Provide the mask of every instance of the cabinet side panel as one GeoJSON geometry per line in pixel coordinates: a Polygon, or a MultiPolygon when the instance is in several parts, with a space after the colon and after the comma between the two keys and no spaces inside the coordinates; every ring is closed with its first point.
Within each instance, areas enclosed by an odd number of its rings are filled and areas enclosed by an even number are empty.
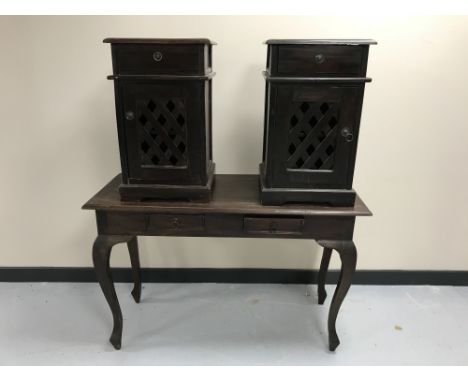
{"type": "Polygon", "coordinates": [[[355,166],[360,129],[360,124],[362,112],[363,99],[365,86],[363,83],[357,90],[355,95],[356,99],[355,103],[355,107],[352,126],[353,130],[354,138],[353,142],[351,144],[351,149],[349,154],[348,165],[347,177],[346,181],[346,185],[348,189],[352,188],[355,166]]]}
{"type": "Polygon", "coordinates": [[[206,165],[207,171],[211,164],[213,156],[212,151],[212,82],[213,81],[209,80],[205,82],[204,98],[205,102],[205,115],[204,120],[205,118],[206,150],[206,165]]]}
{"type": "Polygon", "coordinates": [[[265,177],[264,181],[266,187],[272,187],[274,176],[274,158],[276,154],[274,128],[275,130],[275,114],[277,99],[278,85],[271,83],[267,83],[266,106],[267,109],[265,114],[266,118],[264,129],[264,169],[265,177]]]}
{"type": "Polygon", "coordinates": [[[114,81],[115,105],[115,109],[116,117],[119,148],[121,166],[122,174],[122,183],[128,183],[129,174],[128,163],[128,154],[127,143],[125,133],[125,127],[124,110],[122,89],[121,85],[118,81],[114,81]]]}

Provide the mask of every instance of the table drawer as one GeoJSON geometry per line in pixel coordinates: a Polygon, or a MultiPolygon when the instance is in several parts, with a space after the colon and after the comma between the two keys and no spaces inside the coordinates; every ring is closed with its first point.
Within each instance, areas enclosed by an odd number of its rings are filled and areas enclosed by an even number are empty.
{"type": "Polygon", "coordinates": [[[283,218],[267,217],[244,217],[244,232],[249,233],[274,234],[294,234],[301,235],[303,231],[304,222],[304,218],[291,218],[287,217],[283,218]]]}
{"type": "Polygon", "coordinates": [[[204,61],[209,59],[204,55],[205,45],[187,44],[170,45],[166,44],[118,44],[113,47],[114,57],[114,74],[119,75],[160,75],[164,74],[171,75],[202,75],[205,71],[205,65],[204,61]]]}
{"type": "Polygon", "coordinates": [[[286,45],[278,47],[277,68],[278,75],[293,76],[341,77],[358,76],[365,75],[366,66],[365,51],[368,47],[358,46],[310,45],[286,45]]]}
{"type": "Polygon", "coordinates": [[[147,233],[160,234],[182,234],[199,233],[205,231],[205,222],[204,215],[188,215],[156,214],[150,214],[148,222],[147,233]]]}

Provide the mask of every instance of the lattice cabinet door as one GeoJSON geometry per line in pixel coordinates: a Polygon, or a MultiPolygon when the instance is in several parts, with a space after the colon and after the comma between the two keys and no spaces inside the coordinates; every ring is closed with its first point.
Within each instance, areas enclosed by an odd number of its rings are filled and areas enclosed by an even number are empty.
{"type": "Polygon", "coordinates": [[[267,153],[271,153],[272,157],[268,158],[267,178],[269,178],[272,187],[285,187],[344,188],[351,188],[353,171],[349,171],[354,164],[359,123],[364,86],[360,84],[355,85],[319,84],[307,85],[273,84],[272,88],[275,116],[269,119],[270,123],[268,130],[269,135],[267,153]]]}
{"type": "Polygon", "coordinates": [[[206,169],[206,158],[199,154],[205,150],[191,150],[191,148],[203,148],[206,143],[205,118],[200,111],[199,105],[195,105],[196,102],[203,102],[205,89],[204,81],[158,81],[141,83],[130,81],[121,81],[121,90],[123,106],[124,133],[127,146],[127,153],[128,179],[129,183],[150,183],[155,182],[173,184],[203,184],[206,180],[206,169]]]}

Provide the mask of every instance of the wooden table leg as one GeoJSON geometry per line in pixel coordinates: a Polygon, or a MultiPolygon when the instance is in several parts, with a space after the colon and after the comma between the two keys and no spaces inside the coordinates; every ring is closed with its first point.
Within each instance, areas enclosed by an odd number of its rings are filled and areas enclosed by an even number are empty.
{"type": "Polygon", "coordinates": [[[135,235],[131,240],[127,242],[128,249],[129,251],[132,269],[132,274],[134,282],[134,287],[131,293],[135,301],[139,304],[141,296],[141,273],[137,238],[135,235]]]}
{"type": "Polygon", "coordinates": [[[329,342],[329,347],[330,351],[334,351],[340,343],[336,330],[336,321],[339,310],[344,299],[350,287],[356,266],[357,254],[354,242],[350,240],[348,241],[319,241],[318,243],[325,248],[336,250],[339,253],[342,264],[339,280],[331,303],[328,320],[329,342]]]}
{"type": "Polygon", "coordinates": [[[324,248],[318,276],[318,302],[321,306],[323,304],[327,296],[325,288],[326,277],[332,252],[332,248],[324,248]]]}
{"type": "Polygon", "coordinates": [[[112,247],[116,244],[124,242],[129,242],[133,240],[134,236],[106,235],[98,235],[93,246],[93,262],[96,275],[99,283],[112,312],[114,325],[110,340],[115,349],[120,349],[121,345],[123,318],[113,282],[109,264],[112,247]]]}

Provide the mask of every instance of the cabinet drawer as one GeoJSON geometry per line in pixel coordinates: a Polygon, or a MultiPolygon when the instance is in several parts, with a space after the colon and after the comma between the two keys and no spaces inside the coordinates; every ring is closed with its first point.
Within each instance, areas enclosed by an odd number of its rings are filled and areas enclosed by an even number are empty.
{"type": "Polygon", "coordinates": [[[244,217],[244,232],[249,233],[276,234],[302,234],[304,222],[303,218],[283,218],[261,217],[244,217]]]}
{"type": "Polygon", "coordinates": [[[149,217],[149,221],[147,231],[148,233],[159,234],[172,234],[197,233],[205,231],[205,224],[204,215],[181,215],[151,214],[149,217]]]}
{"type": "Polygon", "coordinates": [[[114,75],[160,75],[164,74],[171,75],[203,75],[205,72],[205,66],[208,66],[208,56],[203,52],[209,48],[203,45],[187,44],[170,45],[166,44],[118,44],[113,46],[114,62],[114,75]]]}
{"type": "Polygon", "coordinates": [[[286,45],[278,47],[277,66],[278,75],[291,76],[344,77],[351,76],[364,76],[366,67],[365,52],[366,47],[360,46],[298,45],[286,45]]]}

